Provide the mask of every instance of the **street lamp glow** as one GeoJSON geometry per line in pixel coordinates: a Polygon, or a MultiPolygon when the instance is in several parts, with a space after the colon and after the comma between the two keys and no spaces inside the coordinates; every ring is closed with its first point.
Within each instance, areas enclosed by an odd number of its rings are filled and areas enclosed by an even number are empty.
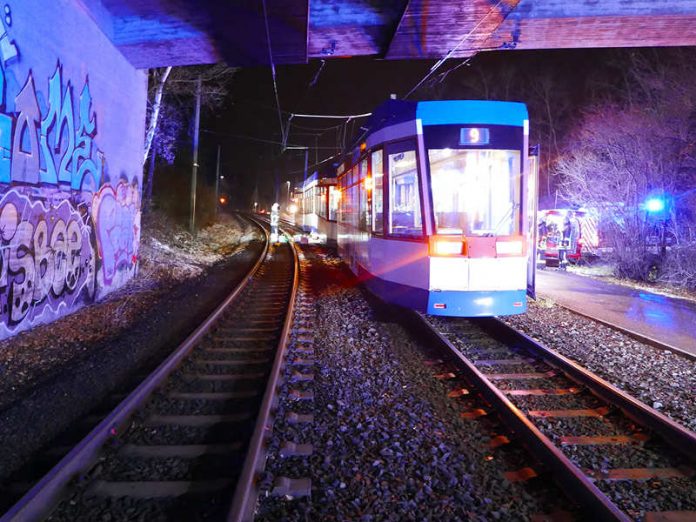
{"type": "Polygon", "coordinates": [[[657,198],[651,198],[645,201],[645,207],[648,212],[655,213],[660,212],[664,210],[665,206],[664,200],[657,198]]]}

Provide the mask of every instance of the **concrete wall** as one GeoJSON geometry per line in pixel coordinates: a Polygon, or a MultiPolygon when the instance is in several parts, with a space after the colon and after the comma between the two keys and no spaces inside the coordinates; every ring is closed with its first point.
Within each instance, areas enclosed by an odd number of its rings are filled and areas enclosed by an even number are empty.
{"type": "Polygon", "coordinates": [[[78,0],[0,0],[2,31],[0,47],[0,339],[40,324],[50,322],[106,295],[129,280],[137,271],[140,230],[140,204],[144,124],[147,89],[145,72],[134,69],[114,47],[78,0]]]}

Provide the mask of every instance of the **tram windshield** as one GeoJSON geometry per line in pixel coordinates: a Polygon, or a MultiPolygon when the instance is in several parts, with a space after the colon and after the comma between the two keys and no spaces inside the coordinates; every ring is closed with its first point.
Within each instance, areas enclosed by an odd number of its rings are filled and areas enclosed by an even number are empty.
{"type": "Polygon", "coordinates": [[[520,234],[521,183],[520,150],[429,149],[429,155],[433,202],[437,234],[459,234],[467,236],[490,236],[520,234]]]}

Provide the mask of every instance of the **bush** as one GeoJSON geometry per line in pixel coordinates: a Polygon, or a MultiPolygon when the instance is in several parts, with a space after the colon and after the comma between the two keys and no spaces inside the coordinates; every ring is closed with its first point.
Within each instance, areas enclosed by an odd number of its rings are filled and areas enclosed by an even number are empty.
{"type": "Polygon", "coordinates": [[[615,252],[612,260],[614,265],[614,272],[617,277],[652,283],[657,281],[662,269],[662,261],[658,255],[643,251],[630,252],[625,250],[619,253],[615,252]]]}
{"type": "Polygon", "coordinates": [[[692,242],[671,247],[662,261],[657,281],[685,289],[696,290],[696,242],[692,242]]]}

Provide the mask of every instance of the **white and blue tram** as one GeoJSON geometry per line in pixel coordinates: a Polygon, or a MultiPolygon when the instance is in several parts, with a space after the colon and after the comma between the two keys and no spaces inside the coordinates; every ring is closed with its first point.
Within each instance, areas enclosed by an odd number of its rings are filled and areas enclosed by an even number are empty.
{"type": "Polygon", "coordinates": [[[303,182],[299,190],[299,207],[300,219],[296,219],[303,231],[316,236],[319,242],[335,245],[337,234],[337,213],[340,194],[337,188],[337,181],[335,177],[322,177],[319,172],[315,172],[303,182]]]}
{"type": "Polygon", "coordinates": [[[434,315],[469,317],[518,314],[526,311],[526,293],[534,291],[534,267],[536,192],[536,161],[528,152],[529,124],[526,106],[522,103],[486,101],[436,101],[414,102],[388,100],[375,111],[367,125],[367,131],[338,168],[339,203],[337,233],[339,253],[369,289],[387,301],[434,315]]]}

